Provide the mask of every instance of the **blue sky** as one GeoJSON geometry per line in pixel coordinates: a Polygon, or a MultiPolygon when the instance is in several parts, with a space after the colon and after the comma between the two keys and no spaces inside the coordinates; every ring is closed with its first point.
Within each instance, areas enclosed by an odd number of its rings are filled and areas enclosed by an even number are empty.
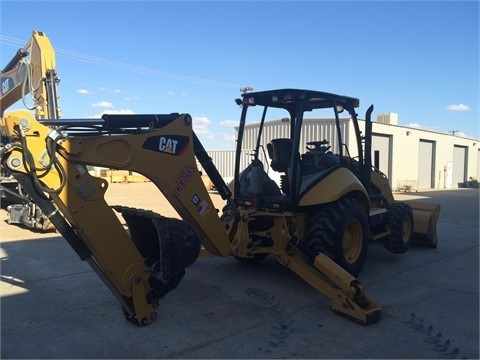
{"type": "Polygon", "coordinates": [[[306,88],[342,94],[360,98],[360,118],[371,103],[375,105],[374,115],[387,112],[399,114],[399,125],[419,127],[440,132],[458,131],[456,135],[479,138],[479,1],[305,1],[191,1],[18,1],[1,0],[0,68],[4,67],[17,50],[30,40],[32,30],[45,31],[56,51],[57,71],[61,79],[59,89],[62,118],[98,117],[104,112],[147,113],[187,112],[192,115],[196,132],[208,150],[234,148],[234,127],[238,121],[240,110],[233,101],[240,95],[240,86],[252,86],[257,91],[287,87],[306,88]]]}

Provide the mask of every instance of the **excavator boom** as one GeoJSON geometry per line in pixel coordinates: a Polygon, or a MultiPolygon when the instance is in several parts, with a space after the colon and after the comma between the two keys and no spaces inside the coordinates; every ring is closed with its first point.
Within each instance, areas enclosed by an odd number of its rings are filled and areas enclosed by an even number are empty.
{"type": "Polygon", "coordinates": [[[57,102],[57,91],[56,87],[59,80],[56,73],[56,63],[54,50],[47,36],[43,32],[33,31],[31,40],[21,49],[19,49],[11,60],[0,73],[0,116],[3,116],[4,111],[21,99],[27,104],[26,94],[32,93],[32,103],[29,107],[35,111],[35,117],[38,119],[52,119],[60,117],[57,102]]]}

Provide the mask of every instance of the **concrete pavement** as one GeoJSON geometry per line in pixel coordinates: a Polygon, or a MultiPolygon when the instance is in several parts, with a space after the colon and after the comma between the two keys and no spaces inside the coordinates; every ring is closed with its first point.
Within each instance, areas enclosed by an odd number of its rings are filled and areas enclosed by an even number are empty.
{"type": "MultiPolygon", "coordinates": [[[[387,252],[381,243],[372,243],[366,266],[359,278],[365,285],[367,295],[382,307],[383,318],[376,324],[365,327],[334,314],[329,308],[327,299],[270,256],[259,264],[243,264],[231,258],[200,259],[187,269],[187,274],[177,289],[168,294],[159,309],[157,322],[142,329],[125,321],[117,301],[86,263],[82,263],[64,240],[57,233],[41,234],[5,224],[5,211],[0,212],[1,258],[1,358],[10,358],[433,358],[479,358],[479,189],[459,189],[450,191],[434,191],[411,194],[420,200],[439,202],[442,208],[438,225],[439,241],[438,250],[415,245],[407,254],[397,255],[387,252]]],[[[129,193],[141,204],[143,200],[134,193],[129,193]]],[[[400,201],[410,195],[395,194],[400,201]]]]}

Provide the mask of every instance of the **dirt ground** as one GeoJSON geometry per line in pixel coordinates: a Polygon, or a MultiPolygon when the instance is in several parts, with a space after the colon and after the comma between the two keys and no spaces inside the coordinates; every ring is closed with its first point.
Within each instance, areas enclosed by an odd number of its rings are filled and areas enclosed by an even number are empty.
{"type": "MultiPolygon", "coordinates": [[[[120,205],[153,211],[167,217],[181,218],[178,214],[155,185],[151,182],[143,182],[139,183],[110,183],[105,194],[105,199],[109,205],[120,205]]],[[[2,226],[0,226],[0,239],[3,241],[22,239],[39,238],[51,236],[51,233],[45,233],[33,231],[17,226],[8,226],[5,222],[7,215],[5,209],[0,209],[0,221],[2,226]]],[[[220,210],[223,208],[224,202],[217,193],[213,192],[210,195],[215,206],[220,210]]]]}
{"type": "MultiPolygon", "coordinates": [[[[157,187],[151,182],[140,182],[138,183],[110,183],[105,194],[105,199],[109,205],[120,205],[153,211],[167,217],[181,218],[177,212],[167,200],[157,187]]],[[[5,209],[0,209],[0,237],[1,241],[39,238],[51,236],[51,233],[44,233],[30,230],[17,226],[8,226],[5,222],[7,215],[5,209]]],[[[217,210],[221,211],[226,202],[213,190],[210,194],[212,201],[217,210]]],[[[422,199],[421,195],[415,194],[397,193],[395,196],[397,200],[422,199]]]]}

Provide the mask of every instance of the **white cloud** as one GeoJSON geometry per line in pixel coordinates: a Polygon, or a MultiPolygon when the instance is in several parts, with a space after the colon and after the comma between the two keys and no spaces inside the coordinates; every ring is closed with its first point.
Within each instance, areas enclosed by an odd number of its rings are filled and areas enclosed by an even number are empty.
{"type": "Polygon", "coordinates": [[[167,92],[166,90],[166,95],[170,96],[177,95],[177,94],[181,96],[187,96],[188,94],[187,92],[183,92],[177,93],[172,90],[168,90],[167,92]]]}
{"type": "Polygon", "coordinates": [[[405,125],[406,127],[415,128],[421,129],[423,127],[420,124],[416,123],[409,123],[405,125]]]}
{"type": "Polygon", "coordinates": [[[213,132],[209,129],[210,121],[207,117],[203,116],[197,116],[193,118],[193,129],[197,135],[204,135],[208,137],[209,138],[213,138],[213,132]]]}
{"type": "Polygon", "coordinates": [[[89,117],[90,118],[97,118],[95,119],[101,118],[103,114],[134,114],[134,112],[132,110],[128,109],[123,109],[117,110],[109,109],[111,110],[106,110],[100,113],[98,113],[89,117]]]}
{"type": "Polygon", "coordinates": [[[121,93],[121,90],[119,89],[114,89],[113,92],[116,93],[121,93]]]}
{"type": "Polygon", "coordinates": [[[78,89],[76,92],[79,94],[85,94],[90,95],[94,93],[89,91],[90,90],[84,89],[78,89]]]}
{"type": "Polygon", "coordinates": [[[193,125],[202,126],[206,126],[210,124],[210,120],[205,116],[195,116],[193,120],[193,125]]]}
{"type": "Polygon", "coordinates": [[[451,104],[446,107],[447,110],[452,111],[466,111],[470,110],[470,107],[466,105],[462,104],[451,104]]]}
{"type": "Polygon", "coordinates": [[[97,108],[113,108],[113,104],[111,102],[105,101],[99,101],[101,102],[93,103],[91,105],[92,107],[97,108]]]}
{"type": "Polygon", "coordinates": [[[463,132],[461,131],[455,131],[454,135],[456,136],[470,138],[475,138],[471,136],[469,136],[463,132]]]}
{"type": "Polygon", "coordinates": [[[128,109],[122,109],[118,110],[107,110],[103,112],[106,114],[134,114],[134,112],[132,110],[128,109]]]}
{"type": "Polygon", "coordinates": [[[238,121],[234,120],[222,120],[221,122],[220,120],[220,125],[226,127],[233,127],[238,126],[238,121]]]}

